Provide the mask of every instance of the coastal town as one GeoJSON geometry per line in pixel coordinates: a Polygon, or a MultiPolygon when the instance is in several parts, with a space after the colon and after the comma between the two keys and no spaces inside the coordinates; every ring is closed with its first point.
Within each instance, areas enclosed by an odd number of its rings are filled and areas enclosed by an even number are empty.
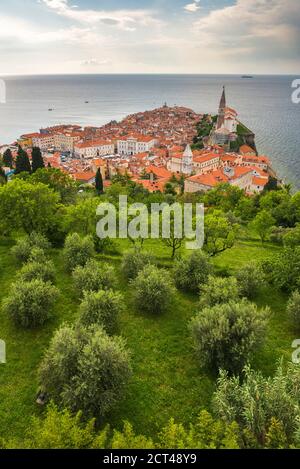
{"type": "MultiPolygon", "coordinates": [[[[193,193],[209,190],[221,183],[228,183],[244,190],[248,194],[261,193],[271,177],[276,176],[267,156],[258,154],[255,144],[255,136],[238,119],[238,112],[227,105],[225,88],[223,88],[217,115],[213,116],[198,114],[192,110],[184,107],[169,107],[166,102],[161,108],[130,115],[120,122],[113,121],[101,127],[84,127],[64,124],[41,129],[37,132],[22,135],[14,143],[0,146],[0,154],[4,154],[10,148],[14,160],[20,147],[27,152],[30,160],[33,148],[39,148],[46,167],[57,168],[68,174],[81,185],[94,185],[98,169],[103,179],[104,188],[110,186],[112,177],[118,174],[127,174],[131,179],[151,192],[164,192],[166,184],[173,178],[184,180],[184,193],[193,193]],[[201,134],[203,123],[209,130],[205,135],[201,134]]],[[[14,175],[14,165],[2,168],[8,180],[14,175]]]]}

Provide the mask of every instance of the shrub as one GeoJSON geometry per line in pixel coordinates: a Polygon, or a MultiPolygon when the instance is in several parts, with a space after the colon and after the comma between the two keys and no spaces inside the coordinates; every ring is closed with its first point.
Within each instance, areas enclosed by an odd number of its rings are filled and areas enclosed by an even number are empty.
{"type": "Polygon", "coordinates": [[[199,415],[195,424],[190,424],[187,430],[181,423],[175,423],[174,419],[171,419],[167,425],[162,430],[159,435],[159,448],[169,448],[178,449],[182,448],[207,449],[238,449],[240,444],[239,426],[234,422],[227,425],[224,421],[214,419],[206,410],[202,410],[199,415]]]}
{"type": "Polygon", "coordinates": [[[287,292],[291,292],[300,286],[300,246],[293,248],[285,248],[277,255],[263,262],[262,268],[267,280],[277,288],[287,292]]]}
{"type": "Polygon", "coordinates": [[[126,252],[123,256],[122,265],[122,270],[124,274],[127,279],[135,279],[141,270],[147,265],[153,263],[153,257],[148,253],[143,252],[138,249],[126,252]]]}
{"type": "Polygon", "coordinates": [[[285,247],[289,247],[293,248],[296,247],[300,245],[300,223],[297,223],[295,228],[286,231],[288,232],[283,236],[283,242],[285,247]]]}
{"type": "Polygon", "coordinates": [[[270,445],[270,433],[274,433],[274,419],[281,423],[283,427],[285,435],[290,442],[293,441],[295,433],[300,416],[299,404],[300,398],[300,370],[299,366],[290,363],[285,371],[281,363],[273,377],[264,377],[261,372],[252,370],[249,366],[245,367],[242,377],[229,377],[224,370],[220,372],[217,390],[213,397],[213,406],[216,413],[220,418],[228,423],[235,421],[246,431],[254,435],[259,444],[265,446],[266,435],[270,445]]]}
{"type": "Polygon", "coordinates": [[[103,327],[107,333],[112,334],[116,329],[118,318],[123,309],[123,298],[121,294],[109,290],[107,291],[101,290],[97,292],[90,292],[86,293],[80,307],[80,315],[79,320],[82,325],[88,326],[93,324],[97,324],[103,327]]]}
{"type": "Polygon", "coordinates": [[[141,271],[133,282],[134,290],[134,300],[136,308],[147,313],[152,313],[159,314],[164,312],[169,308],[174,292],[174,288],[173,283],[169,275],[166,271],[151,265],[148,265],[141,271]]]}
{"type": "Polygon", "coordinates": [[[48,250],[51,246],[48,240],[40,233],[32,232],[31,234],[25,237],[18,240],[16,245],[12,249],[13,254],[16,258],[18,262],[23,263],[27,262],[32,254],[34,248],[39,248],[40,252],[48,250]]]}
{"type": "Polygon", "coordinates": [[[34,247],[31,252],[29,258],[27,262],[35,262],[41,264],[48,262],[46,261],[48,260],[44,250],[38,247],[34,247]]]}
{"type": "Polygon", "coordinates": [[[270,234],[272,230],[272,227],[275,225],[276,221],[273,217],[271,213],[267,210],[264,209],[257,214],[255,218],[251,223],[252,226],[254,230],[259,236],[261,239],[262,243],[267,239],[270,234]]]}
{"type": "Polygon", "coordinates": [[[105,448],[107,436],[107,427],[97,435],[95,431],[95,423],[93,419],[85,423],[82,420],[82,411],[74,415],[67,409],[60,410],[52,401],[47,407],[45,418],[41,419],[37,417],[32,418],[29,429],[26,433],[25,448],[34,449],[78,449],[105,448]]]}
{"type": "Polygon", "coordinates": [[[18,275],[19,279],[25,282],[29,282],[35,279],[38,279],[47,282],[53,283],[55,276],[55,271],[53,263],[50,261],[45,261],[44,263],[40,263],[35,261],[29,262],[23,266],[18,275]]]}
{"type": "Polygon", "coordinates": [[[116,278],[114,269],[111,265],[104,263],[100,263],[92,259],[87,262],[85,266],[78,266],[73,272],[73,277],[75,286],[81,296],[85,291],[87,292],[103,290],[112,289],[116,286],[116,278]]]}
{"type": "Polygon", "coordinates": [[[250,262],[242,267],[237,273],[237,277],[240,294],[245,297],[249,299],[253,299],[257,294],[259,289],[264,282],[264,275],[262,269],[259,265],[254,262],[250,262]]]}
{"type": "Polygon", "coordinates": [[[226,303],[232,300],[237,300],[239,293],[238,289],[237,280],[233,277],[224,278],[220,277],[216,277],[210,276],[206,284],[202,288],[201,292],[199,305],[201,308],[214,306],[218,304],[226,303]]]}
{"type": "Polygon", "coordinates": [[[195,348],[200,360],[202,366],[207,366],[217,369],[221,367],[231,372],[238,372],[248,361],[252,352],[261,344],[265,333],[267,317],[269,310],[267,309],[259,311],[255,305],[245,300],[236,303],[232,301],[226,304],[216,305],[212,307],[201,310],[192,320],[190,324],[190,328],[195,344],[195,348]]]}
{"type": "Polygon", "coordinates": [[[296,329],[300,329],[300,292],[298,291],[294,291],[291,296],[288,302],[287,307],[287,312],[290,318],[293,325],[296,329]]]}
{"type": "Polygon", "coordinates": [[[211,275],[213,270],[207,254],[202,251],[194,251],[188,258],[184,259],[183,258],[179,259],[175,262],[174,271],[174,277],[177,288],[187,291],[197,293],[204,283],[205,284],[207,282],[209,275],[211,275]]]}
{"type": "Polygon", "coordinates": [[[65,259],[68,270],[72,271],[74,269],[78,266],[83,266],[93,257],[94,253],[94,246],[92,237],[88,236],[81,238],[77,233],[73,233],[68,235],[65,241],[64,254],[65,259]]]}
{"type": "Polygon", "coordinates": [[[113,432],[112,439],[110,443],[109,447],[113,449],[154,449],[155,446],[151,438],[146,437],[142,435],[137,435],[135,434],[132,426],[129,422],[125,421],[122,432],[115,430],[113,432]]]}
{"type": "Polygon", "coordinates": [[[283,244],[283,240],[284,236],[288,231],[288,229],[281,227],[279,227],[275,226],[271,228],[270,236],[270,241],[273,243],[281,245],[283,244]]]}
{"type": "Polygon", "coordinates": [[[102,417],[109,411],[121,396],[125,385],[130,377],[131,371],[129,355],[121,338],[110,338],[99,325],[94,325],[87,328],[80,326],[75,327],[63,326],[56,332],[52,340],[39,369],[39,377],[44,391],[59,404],[76,412],[82,410],[85,417],[102,417]]]}
{"type": "Polygon", "coordinates": [[[41,279],[36,279],[29,282],[25,282],[13,284],[10,296],[4,300],[4,311],[11,317],[15,324],[27,328],[33,328],[37,326],[43,325],[50,316],[51,309],[58,295],[58,289],[49,283],[44,283],[41,279]]]}

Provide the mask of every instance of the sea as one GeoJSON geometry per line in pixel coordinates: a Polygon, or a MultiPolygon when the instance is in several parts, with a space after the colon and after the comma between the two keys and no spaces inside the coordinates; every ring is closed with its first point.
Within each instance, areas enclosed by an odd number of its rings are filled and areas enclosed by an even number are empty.
{"type": "Polygon", "coordinates": [[[33,132],[50,125],[65,123],[100,126],[112,120],[120,120],[129,114],[156,108],[166,103],[171,106],[176,105],[189,107],[199,113],[217,113],[222,87],[226,86],[227,104],[237,110],[240,120],[255,133],[259,153],[270,157],[273,167],[279,176],[287,183],[291,183],[294,189],[300,189],[300,105],[292,102],[292,83],[296,76],[254,76],[250,78],[234,75],[114,75],[44,75],[40,76],[4,76],[6,87],[6,104],[0,104],[0,143],[4,144],[13,142],[23,133],[33,132]]]}

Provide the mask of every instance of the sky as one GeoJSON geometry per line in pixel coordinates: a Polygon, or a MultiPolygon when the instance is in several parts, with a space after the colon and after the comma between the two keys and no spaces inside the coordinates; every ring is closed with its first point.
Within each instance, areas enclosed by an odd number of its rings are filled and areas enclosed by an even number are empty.
{"type": "Polygon", "coordinates": [[[64,0],[0,0],[0,74],[119,73],[151,73],[296,74],[300,74],[300,0],[64,0]]]}

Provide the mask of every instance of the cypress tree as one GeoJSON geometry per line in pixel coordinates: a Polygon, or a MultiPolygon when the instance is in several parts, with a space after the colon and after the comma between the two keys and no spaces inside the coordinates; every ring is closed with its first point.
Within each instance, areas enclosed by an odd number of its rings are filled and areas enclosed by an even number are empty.
{"type": "Polygon", "coordinates": [[[4,152],[3,157],[3,162],[4,166],[12,168],[13,163],[13,159],[11,150],[9,149],[8,149],[4,152]]]}
{"type": "Polygon", "coordinates": [[[99,167],[96,174],[95,183],[96,190],[98,194],[99,195],[103,194],[103,180],[102,175],[99,167]]]}
{"type": "Polygon", "coordinates": [[[33,173],[37,171],[39,168],[43,168],[45,167],[43,158],[41,152],[40,148],[36,147],[33,147],[32,154],[32,171],[33,173]]]}
{"type": "Polygon", "coordinates": [[[0,167],[0,186],[6,183],[7,179],[7,178],[4,171],[2,167],[0,167]]]}
{"type": "Polygon", "coordinates": [[[16,161],[16,169],[15,173],[18,174],[22,172],[27,172],[31,173],[31,167],[29,159],[27,154],[19,145],[16,161]]]}

